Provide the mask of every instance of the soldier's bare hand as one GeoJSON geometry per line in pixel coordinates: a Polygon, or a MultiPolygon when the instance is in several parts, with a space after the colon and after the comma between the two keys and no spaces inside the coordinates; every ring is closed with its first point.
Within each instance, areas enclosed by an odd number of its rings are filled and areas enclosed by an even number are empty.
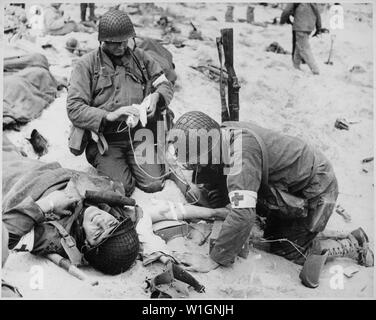
{"type": "Polygon", "coordinates": [[[224,196],[220,190],[218,189],[212,189],[214,190],[210,190],[208,193],[209,202],[212,208],[217,208],[222,206],[223,202],[224,196]]]}
{"type": "Polygon", "coordinates": [[[44,213],[51,212],[51,211],[60,216],[72,214],[70,213],[72,212],[66,209],[72,208],[80,201],[80,197],[72,194],[68,194],[68,193],[64,191],[57,190],[40,199],[36,202],[44,213]]]}

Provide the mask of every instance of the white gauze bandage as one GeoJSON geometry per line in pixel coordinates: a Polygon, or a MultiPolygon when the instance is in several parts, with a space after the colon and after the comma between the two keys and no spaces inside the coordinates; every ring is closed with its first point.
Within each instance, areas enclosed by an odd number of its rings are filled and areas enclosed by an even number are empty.
{"type": "Polygon", "coordinates": [[[175,206],[173,202],[169,201],[168,202],[168,203],[172,217],[173,220],[178,220],[177,212],[175,206]]]}

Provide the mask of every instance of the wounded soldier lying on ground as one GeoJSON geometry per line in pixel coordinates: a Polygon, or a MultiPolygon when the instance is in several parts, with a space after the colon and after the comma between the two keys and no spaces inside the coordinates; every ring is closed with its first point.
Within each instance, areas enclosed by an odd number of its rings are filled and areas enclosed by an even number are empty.
{"type": "Polygon", "coordinates": [[[347,257],[355,259],[361,266],[373,266],[374,262],[373,253],[368,244],[368,237],[361,227],[340,238],[336,237],[320,239],[320,233],[323,232],[332,213],[338,196],[338,187],[336,178],[331,164],[321,152],[300,139],[260,127],[252,122],[224,122],[221,126],[203,112],[193,111],[182,115],[176,122],[168,137],[169,147],[168,151],[176,160],[187,159],[183,166],[194,171],[195,183],[206,188],[205,192],[201,192],[201,198],[207,198],[207,206],[216,207],[227,206],[229,210],[216,241],[210,253],[210,259],[195,266],[197,271],[207,272],[221,265],[226,266],[231,265],[249,239],[251,230],[258,221],[265,221],[264,237],[270,245],[270,252],[284,257],[298,264],[304,264],[310,254],[325,255],[329,258],[338,257],[347,257]],[[187,146],[195,145],[191,139],[197,139],[199,135],[193,135],[194,130],[201,130],[200,142],[197,141],[197,153],[188,152],[187,146]],[[202,130],[208,133],[206,144],[201,141],[202,130]]]}
{"type": "Polygon", "coordinates": [[[107,179],[86,174],[62,168],[58,163],[45,163],[35,160],[22,157],[14,147],[5,138],[3,142],[3,181],[2,220],[9,233],[9,249],[32,252],[41,255],[46,255],[50,253],[58,253],[69,258],[76,265],[84,264],[84,259],[97,269],[108,274],[117,274],[126,270],[134,263],[139,251],[139,240],[135,229],[138,213],[137,207],[110,206],[105,203],[88,202],[82,197],[87,190],[100,191],[104,193],[110,191],[116,191],[116,185],[107,179]],[[76,244],[72,247],[72,236],[76,244]]]}
{"type": "Polygon", "coordinates": [[[21,156],[16,147],[4,135],[3,140],[3,180],[2,221],[9,234],[8,245],[9,249],[17,251],[28,251],[34,254],[46,256],[51,253],[56,253],[69,258],[73,265],[82,265],[88,263],[96,269],[106,274],[119,274],[129,269],[134,263],[140,251],[145,265],[158,259],[167,264],[169,260],[176,261],[164,241],[153,233],[152,223],[164,220],[211,219],[223,219],[228,209],[212,209],[155,200],[144,212],[137,206],[110,205],[104,201],[105,195],[124,194],[123,188],[105,177],[95,176],[63,168],[57,162],[46,163],[21,156]],[[87,191],[101,192],[101,201],[85,197],[87,191]]]}

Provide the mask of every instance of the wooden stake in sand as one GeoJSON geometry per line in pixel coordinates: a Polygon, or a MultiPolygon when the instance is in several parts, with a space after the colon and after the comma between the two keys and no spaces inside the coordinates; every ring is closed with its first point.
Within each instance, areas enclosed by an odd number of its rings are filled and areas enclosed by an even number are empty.
{"type": "Polygon", "coordinates": [[[251,6],[248,6],[247,9],[246,17],[247,21],[247,23],[251,23],[250,24],[254,23],[254,11],[255,7],[251,6]]]}
{"type": "Polygon", "coordinates": [[[230,5],[228,7],[227,5],[227,10],[225,14],[225,21],[228,22],[234,22],[233,18],[233,14],[234,6],[230,5]]]}

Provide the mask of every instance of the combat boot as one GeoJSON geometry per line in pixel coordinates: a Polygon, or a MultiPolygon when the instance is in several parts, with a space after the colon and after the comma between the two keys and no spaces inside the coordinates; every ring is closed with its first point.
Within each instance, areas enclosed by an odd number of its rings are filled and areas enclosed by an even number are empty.
{"type": "Polygon", "coordinates": [[[366,267],[370,267],[374,265],[374,256],[372,251],[369,247],[368,242],[368,238],[364,231],[360,228],[355,230],[351,233],[345,238],[341,239],[336,238],[334,239],[316,239],[313,244],[311,252],[317,254],[321,254],[328,253],[328,258],[343,257],[349,258],[357,261],[361,265],[366,267]]]}
{"type": "Polygon", "coordinates": [[[359,244],[360,248],[360,253],[359,257],[360,261],[360,264],[367,267],[371,267],[374,266],[374,256],[373,252],[369,247],[369,243],[368,236],[361,227],[351,232],[351,234],[355,237],[359,244]]]}

